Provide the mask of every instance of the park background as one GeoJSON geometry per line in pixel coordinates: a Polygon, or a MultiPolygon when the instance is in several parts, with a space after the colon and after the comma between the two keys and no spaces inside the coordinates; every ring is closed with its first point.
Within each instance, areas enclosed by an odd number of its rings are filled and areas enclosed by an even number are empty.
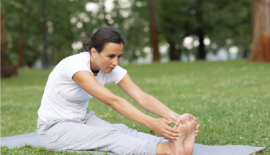
{"type": "MultiPolygon", "coordinates": [[[[22,0],[1,1],[1,137],[16,135],[36,131],[37,112],[48,76],[53,67],[62,59],[73,54],[83,52],[83,46],[82,42],[101,26],[112,26],[120,29],[125,40],[124,54],[120,61],[120,65],[128,71],[132,78],[143,90],[159,99],[172,109],[179,113],[191,113],[197,117],[201,127],[201,132],[196,139],[196,143],[211,145],[241,145],[264,146],[268,149],[258,154],[269,154],[270,108],[270,71],[269,67],[270,57],[270,0],[264,0],[168,0],[101,0],[97,1],[75,0],[42,0],[38,1],[22,0]]],[[[121,116],[93,98],[87,111],[94,110],[98,116],[112,123],[123,123],[137,130],[152,134],[148,129],[121,116]]],[[[42,149],[32,148],[23,148],[15,149],[1,148],[2,151],[28,154],[30,150],[36,153],[46,154],[42,149]]],[[[109,84],[107,87],[114,93],[125,98],[139,108],[130,98],[114,85],[109,84]]]]}

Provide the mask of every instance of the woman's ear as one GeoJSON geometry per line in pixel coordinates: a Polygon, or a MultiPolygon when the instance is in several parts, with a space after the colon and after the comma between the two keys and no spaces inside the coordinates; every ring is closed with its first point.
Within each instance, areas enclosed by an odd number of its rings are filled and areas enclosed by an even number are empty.
{"type": "Polygon", "coordinates": [[[96,57],[97,53],[96,49],[92,47],[91,50],[91,54],[94,56],[92,57],[96,57]]]}

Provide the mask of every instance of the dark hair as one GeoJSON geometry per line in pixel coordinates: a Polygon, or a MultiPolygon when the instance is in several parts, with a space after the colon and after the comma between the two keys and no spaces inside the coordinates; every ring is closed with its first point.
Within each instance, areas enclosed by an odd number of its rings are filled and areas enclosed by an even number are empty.
{"type": "Polygon", "coordinates": [[[88,38],[84,41],[83,46],[85,51],[90,52],[91,50],[91,48],[95,48],[99,54],[101,52],[106,44],[110,42],[115,43],[122,44],[120,43],[124,44],[124,41],[120,33],[120,30],[117,29],[112,27],[103,27],[99,29],[90,37],[92,38],[88,38]]]}

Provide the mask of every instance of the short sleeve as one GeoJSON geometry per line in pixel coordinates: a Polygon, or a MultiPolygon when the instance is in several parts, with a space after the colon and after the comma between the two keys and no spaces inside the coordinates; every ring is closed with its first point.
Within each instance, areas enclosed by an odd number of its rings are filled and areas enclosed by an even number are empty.
{"type": "Polygon", "coordinates": [[[92,73],[93,74],[90,69],[90,65],[89,67],[90,63],[88,66],[88,63],[83,60],[79,59],[74,59],[76,60],[72,60],[66,63],[65,64],[65,71],[68,78],[73,81],[73,79],[72,78],[74,74],[80,71],[88,71],[92,73]]]}
{"type": "Polygon", "coordinates": [[[119,66],[116,66],[113,70],[109,75],[109,77],[111,81],[112,82],[116,84],[118,84],[123,78],[126,74],[127,72],[126,70],[119,66]]]}

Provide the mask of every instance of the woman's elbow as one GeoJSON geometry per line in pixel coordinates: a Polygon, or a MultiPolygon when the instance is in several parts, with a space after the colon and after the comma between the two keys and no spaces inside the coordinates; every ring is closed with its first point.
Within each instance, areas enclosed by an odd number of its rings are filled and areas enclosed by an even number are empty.
{"type": "Polygon", "coordinates": [[[150,96],[149,94],[145,93],[143,93],[140,97],[137,103],[142,107],[144,107],[145,104],[147,104],[147,98],[151,97],[150,96]]]}
{"type": "Polygon", "coordinates": [[[109,99],[108,99],[106,104],[112,108],[112,109],[116,109],[116,107],[120,104],[121,100],[120,102],[121,98],[119,97],[113,97],[109,99]]]}

